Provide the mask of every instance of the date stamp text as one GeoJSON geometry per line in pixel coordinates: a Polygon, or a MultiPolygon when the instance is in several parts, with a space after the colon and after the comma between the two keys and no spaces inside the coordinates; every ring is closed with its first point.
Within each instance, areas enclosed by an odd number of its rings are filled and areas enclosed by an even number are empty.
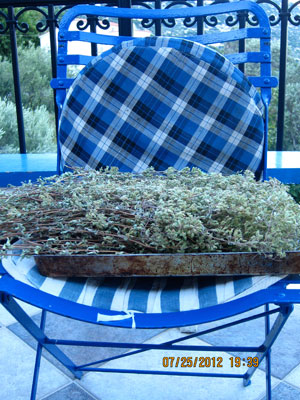
{"type": "Polygon", "coordinates": [[[209,367],[223,368],[224,366],[228,366],[232,368],[236,367],[237,368],[245,366],[249,368],[253,367],[256,368],[259,366],[259,357],[230,357],[229,360],[224,361],[223,357],[191,357],[163,357],[162,362],[162,366],[165,368],[171,367],[172,368],[211,368],[209,367]]]}

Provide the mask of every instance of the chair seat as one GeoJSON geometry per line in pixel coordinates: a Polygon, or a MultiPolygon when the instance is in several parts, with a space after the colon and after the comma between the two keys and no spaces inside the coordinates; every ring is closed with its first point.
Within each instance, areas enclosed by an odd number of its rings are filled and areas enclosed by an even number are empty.
{"type": "Polygon", "coordinates": [[[206,172],[215,172],[227,174],[248,169],[260,176],[264,133],[263,107],[260,95],[244,75],[228,60],[214,50],[195,42],[174,38],[162,38],[152,37],[124,42],[92,60],[81,72],[70,87],[61,116],[59,134],[63,166],[78,166],[97,169],[108,166],[114,166],[125,172],[141,172],[149,166],[161,172],[171,166],[179,170],[186,167],[197,167],[206,172]]]}
{"type": "Polygon", "coordinates": [[[78,303],[106,310],[123,311],[135,311],[147,313],[164,313],[195,310],[220,304],[265,288],[283,278],[282,276],[213,276],[201,277],[137,278],[52,278],[43,276],[39,273],[33,257],[20,259],[19,255],[2,259],[3,267],[13,278],[47,293],[78,303]]]}

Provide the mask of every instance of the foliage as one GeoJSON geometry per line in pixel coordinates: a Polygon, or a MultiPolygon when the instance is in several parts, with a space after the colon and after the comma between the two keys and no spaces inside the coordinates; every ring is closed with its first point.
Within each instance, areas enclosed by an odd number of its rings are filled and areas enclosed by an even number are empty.
{"type": "MultiPolygon", "coordinates": [[[[34,109],[43,105],[44,105],[49,112],[53,112],[54,103],[53,96],[53,92],[50,86],[50,81],[52,77],[50,54],[38,46],[36,49],[32,43],[27,47],[21,47],[18,52],[19,58],[19,64],[21,88],[23,107],[34,109]]],[[[1,78],[0,83],[0,96],[14,102],[14,87],[11,62],[8,58],[3,58],[2,62],[0,62],[0,74],[1,78]]]]}
{"type": "MultiPolygon", "coordinates": [[[[300,150],[300,122],[298,116],[300,113],[300,85],[299,81],[300,69],[300,60],[295,57],[295,51],[290,47],[288,48],[286,78],[285,99],[284,150],[300,150]]],[[[272,89],[272,99],[269,108],[269,119],[268,142],[270,150],[275,150],[276,148],[278,114],[278,101],[279,89],[277,87],[272,89]]],[[[280,40],[272,40],[272,75],[279,78],[280,60],[280,40]]],[[[246,74],[255,76],[259,73],[257,65],[251,64],[247,64],[246,74]]],[[[247,42],[247,50],[252,51],[258,51],[257,40],[251,40],[247,42]]]]}
{"type": "Polygon", "coordinates": [[[85,171],[80,169],[57,176],[40,180],[38,186],[31,183],[0,193],[0,241],[7,241],[2,247],[2,254],[13,248],[23,248],[23,254],[43,253],[50,254],[157,253],[178,253],[234,251],[256,251],[262,253],[274,253],[282,257],[285,251],[299,249],[300,223],[300,207],[287,192],[287,188],[276,180],[258,183],[250,172],[228,176],[217,174],[206,174],[195,168],[191,170],[187,168],[179,172],[170,167],[165,173],[158,173],[150,168],[141,174],[119,173],[116,167],[102,171],[85,171]],[[16,239],[21,239],[22,244],[11,244],[16,239]]]}
{"type": "Polygon", "coordinates": [[[298,184],[290,184],[289,187],[289,194],[294,198],[297,203],[300,203],[300,185],[298,184]]]}
{"type": "MultiPolygon", "coordinates": [[[[286,76],[285,99],[284,147],[284,150],[289,151],[293,151],[300,150],[300,122],[298,117],[300,113],[300,86],[299,82],[300,68],[300,60],[295,57],[295,50],[290,47],[288,49],[286,76]]],[[[277,117],[280,118],[281,116],[277,116],[278,88],[272,90],[273,99],[270,108],[270,128],[269,132],[272,142],[270,149],[275,150],[275,144],[276,140],[275,136],[277,127],[277,117]]],[[[278,40],[275,44],[273,40],[272,45],[272,55],[273,59],[272,66],[272,73],[279,78],[279,65],[280,45],[278,40]]]]}
{"type": "MultiPolygon", "coordinates": [[[[23,47],[19,48],[19,58],[20,76],[23,110],[24,124],[26,139],[26,145],[27,151],[36,153],[56,151],[55,140],[55,121],[53,103],[53,92],[49,84],[52,76],[51,70],[50,55],[44,50],[39,47],[35,48],[31,43],[27,48],[23,47]]],[[[3,58],[0,64],[0,105],[1,109],[0,120],[1,131],[0,132],[0,153],[4,153],[19,152],[18,135],[17,136],[18,128],[17,124],[14,91],[11,62],[8,58],[3,58]]]]}
{"type": "MultiPolygon", "coordinates": [[[[56,152],[55,137],[55,125],[54,116],[47,111],[45,106],[41,106],[33,110],[25,108],[23,109],[25,133],[27,131],[26,142],[27,151],[30,152],[36,153],[52,151],[56,152]]],[[[15,105],[11,102],[5,99],[4,100],[0,98],[0,107],[1,111],[0,116],[0,153],[4,153],[19,152],[18,138],[17,133],[18,131],[15,105]]]]}
{"type": "MultiPolygon", "coordinates": [[[[17,30],[16,29],[17,42],[18,46],[27,47],[32,45],[37,46],[39,45],[39,39],[38,32],[36,29],[36,25],[41,19],[41,14],[34,11],[27,11],[22,14],[18,20],[19,26],[23,23],[28,24],[29,29],[27,33],[23,33],[17,30]]],[[[0,34],[0,59],[2,55],[3,56],[11,59],[11,54],[10,35],[8,30],[5,34],[0,34]]],[[[23,8],[14,8],[15,15],[23,8]]]]}

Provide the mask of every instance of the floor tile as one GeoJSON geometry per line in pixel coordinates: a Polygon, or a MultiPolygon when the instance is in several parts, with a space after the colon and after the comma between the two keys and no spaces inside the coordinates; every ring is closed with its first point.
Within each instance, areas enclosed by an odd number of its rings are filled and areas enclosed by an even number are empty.
{"type": "MultiPolygon", "coordinates": [[[[31,386],[35,356],[34,351],[26,344],[13,334],[7,328],[0,328],[0,374],[1,378],[0,395],[0,400],[27,400],[30,398],[31,386]]],[[[40,376],[38,388],[38,398],[54,391],[62,386],[67,384],[69,380],[60,371],[50,364],[47,360],[43,359],[41,362],[40,376]]]]}
{"type": "MultiPolygon", "coordinates": [[[[279,335],[272,348],[272,374],[280,379],[282,379],[300,363],[300,352],[295,349],[300,349],[300,337],[299,333],[300,325],[300,313],[298,309],[292,313],[279,335]]],[[[256,346],[262,344],[264,337],[264,322],[262,318],[257,320],[252,321],[231,327],[224,330],[201,336],[201,339],[212,345],[234,345],[241,346],[245,345],[250,346],[256,346]]],[[[211,324],[203,326],[203,329],[215,325],[211,324]]],[[[271,316],[271,322],[275,321],[275,316],[271,316]]],[[[245,355],[245,353],[233,353],[236,355],[245,355]]],[[[246,313],[245,316],[255,313],[253,312],[246,313]]],[[[260,368],[264,369],[264,362],[260,368]]],[[[258,310],[263,312],[263,307],[258,310]]],[[[228,320],[224,320],[225,324],[228,320]]]]}
{"type": "MultiPolygon", "coordinates": [[[[157,334],[160,330],[137,330],[117,328],[107,327],[99,325],[89,324],[67,318],[51,313],[47,313],[46,334],[52,338],[95,341],[128,342],[143,342],[157,334]]],[[[89,347],[59,346],[75,364],[84,364],[93,361],[114,356],[126,352],[126,349],[101,348],[89,347]]],[[[32,347],[36,348],[36,342],[18,322],[8,327],[8,328],[32,347]]],[[[73,376],[45,350],[43,353],[46,358],[52,362],[71,378],[73,376]]],[[[40,315],[34,315],[33,319],[39,326],[40,315]]]]}
{"type": "MultiPolygon", "coordinates": [[[[240,398],[245,398],[248,400],[253,400],[264,396],[265,382],[264,372],[257,370],[252,380],[252,384],[247,387],[243,386],[242,379],[235,379],[196,377],[145,375],[110,373],[95,373],[91,372],[84,376],[79,383],[89,391],[103,400],[120,399],[125,400],[130,399],[143,400],[149,398],[152,400],[179,400],[186,399],[193,400],[210,397],[216,399],[228,400],[240,398]]],[[[163,357],[176,356],[189,356],[194,357],[199,356],[199,352],[185,351],[184,354],[177,351],[168,352],[164,350],[156,350],[158,351],[144,352],[133,356],[127,359],[115,360],[105,364],[106,368],[137,368],[145,370],[157,369],[166,371],[168,369],[162,367],[162,363],[163,357]]],[[[245,369],[230,368],[229,355],[225,353],[221,353],[218,355],[223,357],[223,367],[221,372],[219,368],[205,368],[205,372],[240,373],[244,373],[245,369]]],[[[149,341],[153,343],[159,343],[164,341],[171,340],[183,334],[175,330],[167,330],[149,341]]],[[[172,371],[197,372],[203,372],[201,368],[175,368],[168,368],[172,371]]],[[[186,344],[205,345],[205,343],[195,338],[189,340],[186,344]]],[[[212,357],[216,356],[215,352],[210,352],[207,345],[208,350],[204,353],[206,357],[212,357]]],[[[273,385],[278,384],[278,380],[272,380],[273,385]]]]}
{"type": "Polygon", "coordinates": [[[300,365],[298,365],[294,370],[290,372],[291,373],[287,375],[284,380],[289,383],[290,383],[294,386],[298,387],[300,390],[300,365]]]}
{"type": "Polygon", "coordinates": [[[296,315],[300,315],[300,304],[296,304],[295,303],[294,308],[293,314],[296,315]]]}
{"type": "MultiPolygon", "coordinates": [[[[292,400],[300,400],[300,390],[297,389],[285,383],[281,383],[275,387],[272,391],[272,400],[281,400],[285,399],[292,400]]],[[[262,400],[266,400],[265,396],[262,400]]]]}
{"type": "Polygon", "coordinates": [[[42,398],[44,399],[41,400],[93,400],[97,399],[95,397],[90,395],[84,390],[77,385],[73,383],[69,385],[48,396],[42,398]]]}

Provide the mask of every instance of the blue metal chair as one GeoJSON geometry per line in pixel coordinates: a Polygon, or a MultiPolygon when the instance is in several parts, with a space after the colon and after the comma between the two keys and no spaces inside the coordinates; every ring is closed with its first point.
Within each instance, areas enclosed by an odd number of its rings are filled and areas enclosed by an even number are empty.
{"type": "MultiPolygon", "coordinates": [[[[268,112],[272,87],[276,85],[276,79],[271,76],[270,27],[266,14],[257,4],[250,2],[236,2],[205,7],[156,10],[118,9],[94,6],[76,6],[67,12],[61,22],[59,36],[57,78],[52,81],[52,87],[56,89],[60,120],[58,139],[58,173],[70,166],[82,166],[88,168],[99,168],[103,166],[117,166],[124,171],[139,172],[150,165],[161,171],[171,165],[178,168],[197,166],[208,172],[219,171],[226,173],[249,169],[264,179],[266,175],[268,112]],[[247,12],[255,14],[258,26],[185,38],[155,38],[138,39],[70,30],[71,21],[82,15],[105,17],[153,19],[195,18],[227,14],[234,12],[247,12]],[[255,37],[260,43],[260,51],[229,55],[225,58],[205,45],[241,40],[255,37]],[[112,49],[97,57],[68,54],[68,41],[85,41],[89,43],[114,45],[112,49]],[[243,64],[249,62],[260,64],[260,76],[247,78],[233,64],[243,64]],[[87,65],[75,80],[67,78],[67,67],[71,64],[87,65]],[[212,113],[203,126],[204,140],[199,133],[198,126],[208,112],[212,113]],[[160,84],[167,93],[166,99],[155,91],[155,84],[160,84]],[[117,77],[104,90],[100,82],[107,82],[108,75],[117,77]],[[155,92],[148,90],[148,65],[155,92]],[[182,106],[182,101],[198,111],[190,114],[190,109],[182,106]],[[134,106],[127,105],[128,96],[132,96],[134,106]],[[188,86],[190,93],[181,94],[188,86]],[[131,66],[137,79],[132,78],[131,66]],[[254,87],[260,87],[260,96],[254,87]]],[[[84,371],[123,372],[129,373],[242,378],[244,385],[248,385],[256,367],[250,367],[245,374],[237,374],[110,369],[93,365],[153,349],[206,351],[206,346],[188,346],[181,343],[191,338],[258,318],[265,318],[266,336],[261,346],[226,346],[210,347],[212,351],[248,352],[257,354],[260,363],[266,357],[266,384],[267,398],[271,400],[271,378],[270,349],[292,311],[293,303],[300,303],[299,276],[276,277],[271,282],[266,276],[267,288],[257,290],[255,283],[262,278],[248,277],[216,277],[124,279],[112,278],[97,281],[47,278],[40,276],[33,259],[22,260],[16,255],[8,259],[3,259],[0,268],[0,302],[38,342],[31,398],[35,400],[42,349],[46,349],[79,379],[84,371]],[[48,338],[44,332],[47,311],[90,323],[125,328],[163,328],[191,326],[219,320],[241,314],[265,305],[265,311],[253,315],[175,340],[160,344],[92,342],[48,338]],[[68,345],[110,347],[138,349],[122,355],[103,360],[97,360],[85,365],[76,365],[58,348],[58,344],[68,345]],[[42,309],[41,325],[37,326],[14,299],[20,299],[42,309]],[[229,296],[220,299],[220,289],[226,285],[232,288],[229,296]],[[277,313],[277,318],[270,329],[268,317],[277,313]],[[195,288],[196,299],[191,297],[190,288],[195,288]],[[247,294],[235,300],[236,295],[243,292],[247,294]],[[275,308],[269,310],[269,304],[276,304],[275,308]]]]}

